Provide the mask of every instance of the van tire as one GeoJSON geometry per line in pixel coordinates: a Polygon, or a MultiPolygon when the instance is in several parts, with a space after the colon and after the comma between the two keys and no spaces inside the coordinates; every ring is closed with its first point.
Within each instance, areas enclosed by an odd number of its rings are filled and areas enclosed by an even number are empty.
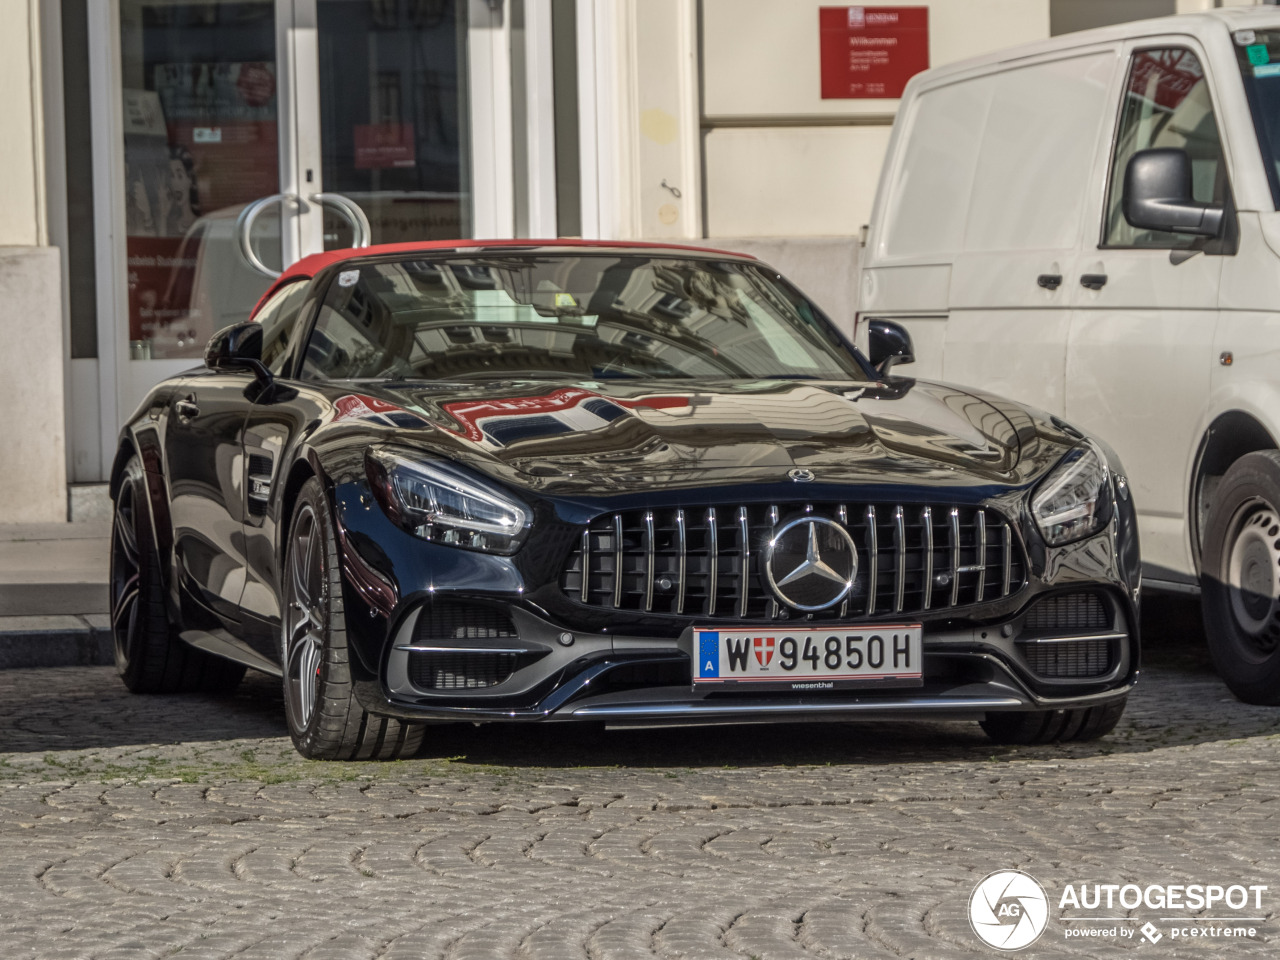
{"type": "Polygon", "coordinates": [[[1060,742],[1081,742],[1099,739],[1112,731],[1119,722],[1127,703],[1127,695],[1096,706],[1061,710],[994,712],[988,714],[979,724],[991,740],[1002,744],[1034,745],[1060,742]]]}
{"type": "Polygon", "coordinates": [[[1210,654],[1220,676],[1234,695],[1246,703],[1270,705],[1280,703],[1280,450],[1263,450],[1243,455],[1229,468],[1214,493],[1205,526],[1201,562],[1202,615],[1210,654]]]}

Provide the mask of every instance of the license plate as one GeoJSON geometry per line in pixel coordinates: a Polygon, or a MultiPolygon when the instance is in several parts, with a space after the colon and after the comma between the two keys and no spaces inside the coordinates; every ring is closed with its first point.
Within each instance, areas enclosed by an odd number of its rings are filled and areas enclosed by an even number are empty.
{"type": "Polygon", "coordinates": [[[783,684],[798,691],[865,685],[884,686],[921,686],[922,630],[920,623],[863,627],[783,629],[694,629],[694,684],[746,682],[783,684]]]}

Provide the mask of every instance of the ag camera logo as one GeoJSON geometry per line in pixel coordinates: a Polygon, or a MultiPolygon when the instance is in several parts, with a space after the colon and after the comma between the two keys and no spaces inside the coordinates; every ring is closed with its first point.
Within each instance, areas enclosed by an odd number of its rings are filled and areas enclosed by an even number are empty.
{"type": "Polygon", "coordinates": [[[976,936],[989,946],[1002,951],[1017,951],[1030,946],[1044,933],[1048,918],[1048,899],[1043,887],[1031,876],[1020,871],[1007,870],[992,873],[977,884],[969,898],[969,916],[971,927],[976,936]]]}

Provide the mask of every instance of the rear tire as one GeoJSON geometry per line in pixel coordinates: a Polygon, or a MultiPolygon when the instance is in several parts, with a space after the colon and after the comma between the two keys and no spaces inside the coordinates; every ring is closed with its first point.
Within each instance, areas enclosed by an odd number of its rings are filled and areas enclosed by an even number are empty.
{"type": "Polygon", "coordinates": [[[1228,470],[1215,492],[1205,525],[1201,567],[1202,613],[1209,650],[1218,673],[1236,698],[1249,703],[1270,705],[1280,703],[1280,451],[1269,450],[1250,453],[1237,460],[1228,470]]]}
{"type": "Polygon", "coordinates": [[[989,713],[979,724],[990,739],[998,743],[1031,745],[1061,742],[1081,742],[1099,739],[1112,731],[1119,722],[1127,703],[1127,695],[1097,706],[1062,710],[998,712],[989,713]]]}
{"type": "Polygon", "coordinates": [[[281,646],[285,706],[291,736],[298,752],[313,760],[392,760],[414,755],[421,746],[425,726],[368,714],[355,698],[350,670],[340,567],[329,504],[319,480],[313,477],[302,486],[294,509],[282,572],[283,608],[281,646]]]}
{"type": "Polygon", "coordinates": [[[109,578],[111,606],[110,611],[116,668],[126,687],[134,693],[173,693],[182,691],[229,692],[239,684],[246,667],[189,646],[174,638],[166,612],[165,591],[147,497],[147,486],[141,462],[135,454],[126,465],[114,506],[109,578]]]}

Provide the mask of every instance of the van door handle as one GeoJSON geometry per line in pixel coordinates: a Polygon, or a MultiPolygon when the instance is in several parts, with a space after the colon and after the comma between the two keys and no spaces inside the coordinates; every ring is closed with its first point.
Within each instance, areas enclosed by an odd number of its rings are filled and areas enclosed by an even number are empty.
{"type": "Polygon", "coordinates": [[[1039,286],[1048,290],[1055,290],[1061,285],[1063,277],[1059,274],[1042,274],[1037,277],[1037,282],[1039,286]]]}
{"type": "Polygon", "coordinates": [[[1106,285],[1108,278],[1106,274],[1083,274],[1080,279],[1082,286],[1092,290],[1099,290],[1106,285]]]}
{"type": "Polygon", "coordinates": [[[198,417],[200,412],[198,405],[194,401],[194,397],[188,397],[176,401],[173,406],[176,413],[181,421],[186,422],[198,417]]]}

